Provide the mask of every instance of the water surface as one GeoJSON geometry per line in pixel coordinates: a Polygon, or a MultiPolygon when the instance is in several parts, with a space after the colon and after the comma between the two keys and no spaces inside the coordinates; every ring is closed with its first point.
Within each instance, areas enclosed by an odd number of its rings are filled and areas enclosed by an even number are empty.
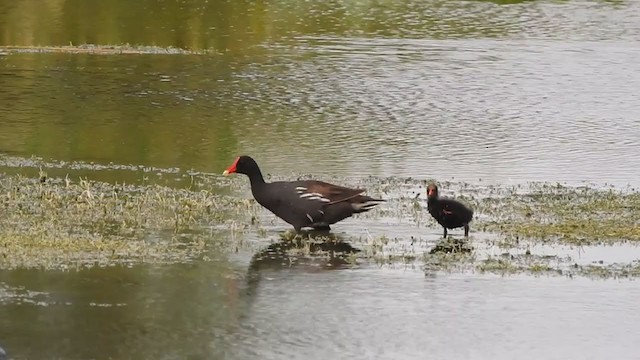
{"type": "Polygon", "coordinates": [[[0,117],[0,151],[21,156],[35,155],[46,159],[168,167],[220,172],[239,153],[251,154],[271,173],[303,172],[328,177],[339,175],[389,175],[459,179],[467,181],[522,182],[531,180],[639,184],[640,123],[637,118],[640,86],[638,3],[598,1],[543,2],[439,1],[392,3],[352,1],[297,5],[286,1],[265,3],[206,1],[160,3],[112,1],[88,6],[60,0],[35,10],[26,3],[2,2],[0,45],[124,44],[169,46],[215,51],[206,55],[97,55],[13,53],[0,58],[0,117]]]}
{"type": "MultiPolygon", "coordinates": [[[[294,177],[307,173],[326,180],[347,177],[361,179],[370,175],[463,180],[475,184],[542,181],[640,186],[640,43],[640,1],[331,1],[319,2],[265,1],[20,1],[0,0],[0,117],[0,171],[37,175],[42,159],[50,176],[80,176],[117,182],[138,180],[151,174],[183,176],[188,171],[219,173],[240,153],[253,155],[268,173],[294,177]],[[176,47],[204,54],[172,54],[106,55],[32,52],[23,47],[90,44],[176,47]]],[[[421,359],[427,356],[450,359],[500,359],[635,358],[639,339],[637,305],[640,289],[637,282],[549,276],[495,276],[471,271],[427,274],[416,264],[377,267],[372,264],[353,265],[341,258],[257,256],[288,227],[275,219],[263,234],[252,228],[241,236],[253,246],[236,252],[208,254],[213,260],[174,265],[118,267],[51,272],[32,270],[0,271],[0,344],[15,359],[124,359],[275,359],[288,358],[421,359]]],[[[412,250],[418,257],[439,239],[441,230],[403,218],[373,219],[348,219],[335,230],[357,249],[360,240],[383,235],[396,240],[399,248],[411,248],[411,236],[419,237],[423,245],[412,250]]],[[[585,261],[633,261],[634,248],[608,251],[589,250],[585,261]]],[[[474,232],[471,240],[482,242],[491,235],[474,232]]],[[[233,236],[222,231],[215,236],[233,236]]]]}
{"type": "Polygon", "coordinates": [[[54,358],[80,359],[132,358],[273,359],[292,358],[419,359],[428,354],[435,358],[460,359],[488,359],[537,358],[562,359],[577,357],[595,359],[610,356],[620,359],[635,359],[635,345],[639,339],[635,307],[640,290],[635,282],[519,276],[503,277],[487,275],[438,275],[426,278],[421,271],[368,267],[350,270],[328,270],[321,265],[299,264],[293,267],[267,268],[259,272],[259,281],[248,286],[245,260],[234,262],[192,264],[167,268],[137,267],[126,269],[86,270],[74,273],[17,272],[0,276],[0,292],[33,293],[3,298],[0,310],[0,327],[4,344],[19,359],[54,358]],[[30,283],[29,289],[13,289],[14,284],[30,283]]]}

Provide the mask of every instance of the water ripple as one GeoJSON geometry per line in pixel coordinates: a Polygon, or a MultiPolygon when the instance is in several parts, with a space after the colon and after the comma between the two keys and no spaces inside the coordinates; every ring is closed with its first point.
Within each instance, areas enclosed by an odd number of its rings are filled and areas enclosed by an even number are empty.
{"type": "Polygon", "coordinates": [[[341,153],[353,162],[359,157],[381,162],[402,159],[408,163],[403,174],[412,175],[457,176],[468,177],[472,174],[488,176],[491,171],[515,178],[569,180],[591,179],[633,181],[640,169],[633,165],[640,149],[640,128],[633,114],[638,111],[639,98],[635,90],[640,84],[640,67],[630,59],[640,54],[640,47],[630,42],[575,42],[561,43],[545,41],[440,41],[409,39],[345,39],[317,38],[298,38],[299,57],[314,54],[311,59],[290,69],[282,79],[296,91],[274,94],[273,82],[266,88],[257,87],[256,92],[270,94],[268,98],[282,105],[290,103],[288,96],[294,96],[298,117],[277,119],[288,129],[303,126],[306,131],[296,131],[293,139],[304,152],[305,144],[313,144],[313,151],[336,153],[332,147],[338,144],[341,153]],[[467,170],[452,169],[452,160],[460,167],[467,170]]]}

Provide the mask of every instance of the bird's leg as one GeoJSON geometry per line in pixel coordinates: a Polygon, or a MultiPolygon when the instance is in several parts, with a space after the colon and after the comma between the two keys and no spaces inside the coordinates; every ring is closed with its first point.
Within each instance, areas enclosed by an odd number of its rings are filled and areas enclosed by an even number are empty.
{"type": "Polygon", "coordinates": [[[464,235],[466,237],[468,237],[469,231],[469,225],[467,224],[465,224],[464,227],[465,232],[464,235]]]}
{"type": "Polygon", "coordinates": [[[443,236],[446,240],[447,234],[447,228],[445,227],[443,227],[444,231],[444,234],[443,236]]]}

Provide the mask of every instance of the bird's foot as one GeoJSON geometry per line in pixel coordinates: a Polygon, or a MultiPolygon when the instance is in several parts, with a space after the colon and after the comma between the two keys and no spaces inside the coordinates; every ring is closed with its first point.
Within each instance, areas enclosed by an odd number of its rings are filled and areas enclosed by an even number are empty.
{"type": "Polygon", "coordinates": [[[324,232],[329,232],[331,230],[330,227],[331,226],[326,225],[324,226],[313,227],[314,232],[315,231],[324,232]]]}

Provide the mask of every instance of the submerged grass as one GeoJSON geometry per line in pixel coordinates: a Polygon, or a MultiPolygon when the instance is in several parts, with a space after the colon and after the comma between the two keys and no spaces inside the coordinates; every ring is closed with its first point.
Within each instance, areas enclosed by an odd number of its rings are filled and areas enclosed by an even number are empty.
{"type": "Polygon", "coordinates": [[[139,262],[163,262],[186,261],[198,256],[211,246],[211,233],[207,226],[225,223],[251,208],[252,204],[245,200],[217,195],[205,190],[176,189],[157,185],[139,186],[120,184],[115,185],[83,179],[74,182],[68,178],[61,179],[33,178],[0,175],[0,268],[41,267],[45,268],[139,262]]]}
{"type": "Polygon", "coordinates": [[[490,197],[478,200],[476,204],[479,211],[488,215],[487,219],[478,223],[484,229],[522,238],[531,238],[546,242],[558,242],[567,244],[584,245],[633,241],[640,241],[640,194],[633,189],[619,190],[588,187],[570,187],[558,184],[531,184],[527,192],[521,192],[523,188],[513,188],[506,190],[504,195],[499,197],[490,197]]]}
{"type": "MultiPolygon", "coordinates": [[[[598,246],[625,246],[635,244],[640,245],[640,193],[631,188],[621,189],[591,186],[569,186],[560,184],[536,183],[514,186],[484,185],[474,185],[466,183],[442,182],[441,186],[445,191],[445,196],[452,196],[470,205],[477,213],[471,227],[474,233],[467,244],[454,238],[434,242],[430,240],[419,250],[409,246],[397,246],[390,253],[387,235],[378,236],[364,243],[365,251],[359,255],[368,257],[376,263],[406,263],[417,258],[427,273],[437,271],[477,271],[482,273],[517,274],[522,273],[551,276],[586,276],[594,278],[624,278],[640,276],[640,266],[637,262],[613,263],[605,258],[604,263],[586,264],[581,261],[575,262],[560,247],[576,247],[575,254],[579,254],[582,247],[588,247],[590,254],[599,252],[598,246]],[[547,244],[546,250],[539,254],[529,248],[536,244],[547,244]],[[425,256],[416,256],[417,251],[425,256]]],[[[388,178],[363,184],[371,193],[384,193],[389,200],[385,206],[364,216],[390,218],[408,222],[411,227],[440,228],[427,213],[424,198],[416,198],[416,194],[423,193],[426,181],[394,178],[388,178]]],[[[406,245],[414,241],[406,236],[402,239],[406,245]]]]}
{"type": "MultiPolygon", "coordinates": [[[[299,246],[286,247],[290,261],[321,255],[332,258],[335,251],[307,243],[322,243],[322,237],[307,235],[302,239],[292,232],[280,232],[286,225],[250,198],[247,179],[239,177],[233,179],[191,173],[188,188],[167,187],[154,184],[113,184],[85,179],[51,178],[42,173],[32,178],[16,175],[0,175],[0,268],[34,267],[53,268],[145,262],[182,262],[205,256],[212,249],[237,249],[248,237],[256,245],[271,241],[287,242],[308,241],[299,246]],[[273,239],[273,228],[278,229],[278,235],[273,239]]],[[[341,258],[348,267],[363,263],[423,266],[427,272],[461,270],[507,274],[519,273],[606,276],[640,276],[640,266],[636,263],[614,264],[573,264],[570,259],[532,253],[526,247],[532,244],[587,246],[606,244],[640,243],[640,194],[633,189],[616,189],[585,186],[573,187],[557,184],[535,183],[512,187],[440,181],[443,195],[454,197],[470,205],[475,211],[470,241],[440,241],[440,228],[427,213],[424,192],[427,180],[392,178],[340,179],[333,181],[347,186],[366,188],[369,195],[385,198],[387,202],[370,212],[358,216],[359,220],[370,224],[390,223],[390,228],[356,238],[342,237],[340,241],[350,243],[361,251],[349,253],[341,258]]],[[[175,170],[175,177],[184,177],[185,173],[175,170]]],[[[334,242],[333,231],[327,239],[334,242]]]]}
{"type": "Polygon", "coordinates": [[[79,54],[108,55],[145,54],[162,55],[160,54],[181,55],[188,55],[213,53],[215,51],[206,49],[198,50],[194,50],[172,47],[142,46],[137,46],[128,44],[116,45],[104,45],[86,44],[76,45],[70,44],[66,46],[0,46],[0,54],[23,53],[56,53],[79,54]]]}

